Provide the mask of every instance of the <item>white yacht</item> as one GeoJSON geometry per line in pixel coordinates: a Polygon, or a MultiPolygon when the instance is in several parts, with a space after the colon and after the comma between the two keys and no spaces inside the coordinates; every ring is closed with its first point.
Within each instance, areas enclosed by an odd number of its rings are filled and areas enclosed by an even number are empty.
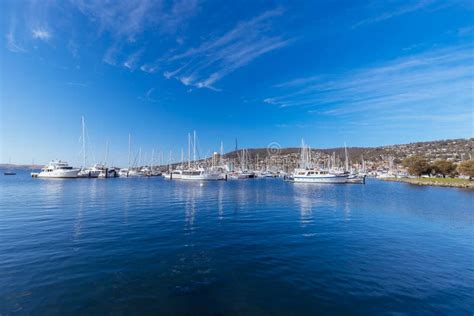
{"type": "MultiPolygon", "coordinates": [[[[196,162],[196,133],[194,130],[193,151],[193,164],[191,164],[190,156],[191,148],[191,136],[192,135],[188,134],[188,168],[182,171],[180,179],[185,180],[200,180],[204,181],[211,180],[219,180],[223,179],[221,173],[212,170],[212,168],[208,169],[207,170],[200,166],[196,162]]],[[[174,174],[173,177],[174,179],[174,174]]]]}
{"type": "MultiPolygon", "coordinates": [[[[311,157],[311,148],[303,142],[305,141],[302,139],[301,146],[300,168],[295,169],[291,176],[285,179],[289,181],[300,183],[347,183],[347,179],[350,174],[334,171],[334,168],[330,168],[326,169],[317,168],[313,165],[311,157]]],[[[332,165],[334,166],[334,162],[332,165]]]]}
{"type": "Polygon", "coordinates": [[[347,182],[347,183],[356,184],[365,184],[366,175],[364,174],[357,174],[351,173],[348,175],[347,182]]]}
{"type": "Polygon", "coordinates": [[[99,171],[98,178],[111,178],[118,177],[118,174],[115,168],[107,168],[106,165],[102,164],[96,164],[94,167],[95,169],[99,171]]]}
{"type": "Polygon", "coordinates": [[[100,174],[102,169],[100,164],[96,164],[92,167],[88,168],[84,168],[79,171],[78,176],[80,178],[95,178],[99,177],[100,174]]]}
{"type": "Polygon", "coordinates": [[[347,183],[347,179],[349,175],[341,173],[341,174],[331,172],[326,170],[316,169],[295,169],[295,172],[290,176],[289,180],[294,182],[309,183],[347,183]]]}
{"type": "Polygon", "coordinates": [[[229,173],[229,178],[234,180],[241,179],[246,179],[255,178],[255,176],[252,172],[244,171],[236,171],[229,173]]]}
{"type": "Polygon", "coordinates": [[[141,177],[145,175],[140,171],[135,169],[122,168],[124,169],[120,169],[119,173],[119,177],[141,177]]]}
{"type": "Polygon", "coordinates": [[[222,175],[218,173],[214,173],[206,172],[206,170],[202,168],[197,168],[199,169],[193,169],[185,170],[182,172],[181,179],[184,180],[201,180],[205,181],[210,180],[220,180],[222,175]]]}
{"type": "Polygon", "coordinates": [[[120,176],[118,177],[128,177],[129,169],[127,168],[121,168],[119,171],[118,175],[120,176]]]}
{"type": "Polygon", "coordinates": [[[41,169],[41,172],[36,175],[36,177],[41,178],[77,178],[80,170],[69,166],[67,162],[59,160],[52,160],[48,165],[41,169]]]}
{"type": "Polygon", "coordinates": [[[128,177],[143,177],[144,175],[140,170],[134,169],[130,169],[128,173],[128,177]]]}

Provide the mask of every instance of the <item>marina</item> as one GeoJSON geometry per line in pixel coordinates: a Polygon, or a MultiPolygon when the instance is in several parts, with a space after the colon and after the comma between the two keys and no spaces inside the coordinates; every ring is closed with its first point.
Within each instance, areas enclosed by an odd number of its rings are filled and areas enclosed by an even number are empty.
{"type": "MultiPolygon", "coordinates": [[[[184,153],[182,153],[181,164],[177,164],[165,166],[155,165],[137,166],[137,158],[132,162],[132,139],[130,133],[128,139],[128,168],[107,167],[107,163],[96,163],[91,167],[87,167],[87,160],[86,129],[84,116],[81,116],[81,142],[82,164],[81,168],[72,168],[67,162],[59,160],[53,160],[39,172],[31,172],[31,177],[36,178],[114,178],[118,177],[123,178],[161,176],[169,180],[198,181],[237,180],[264,178],[281,177],[286,181],[298,183],[345,184],[365,184],[365,170],[355,170],[350,166],[347,148],[345,150],[345,163],[344,168],[336,164],[336,155],[331,156],[322,166],[314,163],[311,156],[312,152],[302,139],[299,166],[289,173],[282,170],[277,170],[272,166],[266,166],[266,170],[260,170],[255,164],[251,164],[248,150],[244,149],[237,151],[237,159],[226,159],[221,142],[221,153],[214,152],[211,158],[197,159],[197,134],[195,130],[192,137],[188,133],[188,156],[187,164],[184,164],[184,153]]],[[[107,145],[105,162],[107,161],[108,149],[107,145]]],[[[141,147],[137,156],[141,158],[141,147]]]]}
{"type": "Polygon", "coordinates": [[[208,316],[362,316],[474,315],[474,140],[473,136],[474,6],[470,1],[415,0],[409,1],[320,1],[80,0],[62,1],[0,0],[1,13],[0,148],[0,316],[32,315],[45,316],[145,315],[208,316]]]}

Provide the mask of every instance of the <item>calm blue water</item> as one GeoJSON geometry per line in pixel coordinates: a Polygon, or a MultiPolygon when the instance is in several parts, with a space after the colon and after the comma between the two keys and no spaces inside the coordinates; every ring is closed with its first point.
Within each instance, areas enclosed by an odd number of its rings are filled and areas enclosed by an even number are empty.
{"type": "Polygon", "coordinates": [[[221,182],[195,183],[162,180],[158,178],[91,180],[53,180],[31,179],[27,172],[11,177],[0,175],[0,314],[71,315],[115,314],[238,315],[370,315],[419,314],[472,315],[474,311],[474,193],[457,189],[422,187],[372,180],[365,185],[298,185],[271,179],[221,182]]]}

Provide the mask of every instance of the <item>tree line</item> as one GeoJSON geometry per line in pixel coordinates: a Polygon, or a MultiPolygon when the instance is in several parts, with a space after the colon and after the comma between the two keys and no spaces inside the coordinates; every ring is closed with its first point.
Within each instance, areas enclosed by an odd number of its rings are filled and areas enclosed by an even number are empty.
{"type": "Polygon", "coordinates": [[[457,165],[451,161],[445,160],[437,160],[432,163],[428,162],[425,158],[418,156],[413,156],[407,158],[402,161],[402,164],[407,170],[410,175],[414,175],[419,177],[423,175],[442,175],[443,178],[448,177],[454,177],[460,175],[468,176],[470,180],[474,178],[474,160],[467,160],[462,162],[457,165]]]}

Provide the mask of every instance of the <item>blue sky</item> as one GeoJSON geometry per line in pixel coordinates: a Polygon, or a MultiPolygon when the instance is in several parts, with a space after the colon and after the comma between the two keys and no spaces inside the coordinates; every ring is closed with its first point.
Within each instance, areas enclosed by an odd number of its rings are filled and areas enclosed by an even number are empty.
{"type": "Polygon", "coordinates": [[[274,141],[283,146],[298,146],[302,137],[313,147],[369,146],[449,138],[473,137],[474,6],[471,1],[204,1],[192,0],[166,1],[72,1],[2,1],[1,6],[1,104],[1,161],[44,163],[53,158],[61,158],[80,165],[81,115],[85,116],[88,133],[88,160],[92,162],[104,159],[105,143],[109,143],[109,162],[120,165],[127,163],[128,133],[132,134],[132,149],[135,154],[141,147],[143,159],[161,151],[167,161],[171,150],[174,160],[179,159],[182,146],[186,149],[188,132],[198,131],[200,157],[219,148],[222,140],[226,151],[234,148],[236,137],[240,147],[264,147],[274,141]]]}

